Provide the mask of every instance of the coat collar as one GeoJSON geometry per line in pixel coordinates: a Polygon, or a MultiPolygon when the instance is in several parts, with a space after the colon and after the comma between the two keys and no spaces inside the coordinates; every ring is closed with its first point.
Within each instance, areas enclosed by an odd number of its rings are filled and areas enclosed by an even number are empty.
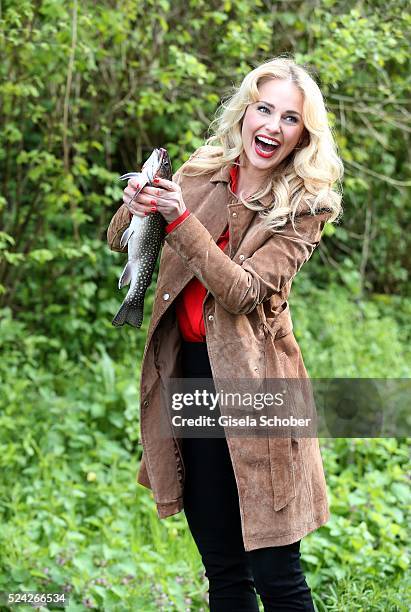
{"type": "MultiPolygon", "coordinates": [[[[228,163],[227,165],[219,169],[214,173],[211,176],[209,180],[212,183],[218,183],[220,182],[228,184],[230,183],[230,170],[232,166],[228,163]]],[[[266,208],[270,206],[272,202],[272,194],[268,193],[258,201],[266,208]]]]}

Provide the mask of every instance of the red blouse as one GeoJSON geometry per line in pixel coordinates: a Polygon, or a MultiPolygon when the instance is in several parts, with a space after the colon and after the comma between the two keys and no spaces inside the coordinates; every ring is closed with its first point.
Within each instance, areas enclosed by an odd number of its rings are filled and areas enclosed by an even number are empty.
{"type": "MultiPolygon", "coordinates": [[[[207,290],[195,276],[186,286],[177,297],[175,302],[177,319],[182,337],[185,341],[194,342],[205,342],[206,338],[202,307],[207,290]]],[[[238,170],[238,166],[234,165],[230,170],[231,186],[232,193],[236,193],[238,170]]],[[[171,223],[166,226],[166,232],[169,233],[191,213],[187,209],[183,214],[171,223]]],[[[217,241],[217,246],[224,250],[229,241],[229,230],[227,226],[224,232],[217,241]]]]}

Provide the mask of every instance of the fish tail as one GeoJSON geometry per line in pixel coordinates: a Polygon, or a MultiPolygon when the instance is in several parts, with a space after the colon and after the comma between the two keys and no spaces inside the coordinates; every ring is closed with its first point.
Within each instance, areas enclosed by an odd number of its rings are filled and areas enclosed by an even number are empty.
{"type": "Polygon", "coordinates": [[[118,312],[112,320],[112,324],[115,326],[122,326],[126,323],[140,329],[143,319],[143,305],[139,304],[135,306],[129,303],[123,302],[118,312]]]}

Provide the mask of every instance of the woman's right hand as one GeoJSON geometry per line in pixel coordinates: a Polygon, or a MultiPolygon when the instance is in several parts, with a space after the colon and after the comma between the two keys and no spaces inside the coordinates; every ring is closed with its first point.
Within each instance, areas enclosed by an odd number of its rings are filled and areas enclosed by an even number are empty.
{"type": "Polygon", "coordinates": [[[138,206],[139,207],[135,206],[137,196],[142,190],[136,178],[129,178],[127,186],[123,191],[123,202],[127,208],[131,215],[136,215],[141,217],[145,216],[151,212],[156,212],[156,207],[152,204],[144,204],[143,207],[140,201],[138,206]]]}
{"type": "Polygon", "coordinates": [[[185,212],[186,208],[183,197],[180,185],[173,181],[158,177],[154,177],[152,185],[146,185],[140,190],[137,178],[130,178],[127,188],[124,191],[124,195],[123,200],[130,212],[143,217],[148,214],[157,212],[161,214],[167,223],[171,223],[185,212]]]}

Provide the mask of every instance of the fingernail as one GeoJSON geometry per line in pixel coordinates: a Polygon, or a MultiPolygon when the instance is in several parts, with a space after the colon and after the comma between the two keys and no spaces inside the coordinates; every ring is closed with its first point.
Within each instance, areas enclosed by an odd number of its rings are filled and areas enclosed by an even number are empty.
{"type": "Polygon", "coordinates": [[[150,212],[144,211],[144,215],[147,216],[149,213],[150,212]]]}
{"type": "Polygon", "coordinates": [[[152,205],[156,205],[157,204],[156,200],[151,200],[150,203],[152,205]]]}
{"type": "Polygon", "coordinates": [[[158,183],[159,182],[159,178],[155,178],[154,177],[153,182],[158,183]]]}
{"type": "Polygon", "coordinates": [[[157,210],[157,208],[153,206],[152,208],[151,206],[151,212],[156,212],[157,210]]]}
{"type": "Polygon", "coordinates": [[[139,187],[139,183],[135,183],[135,188],[138,189],[139,187]]]}

